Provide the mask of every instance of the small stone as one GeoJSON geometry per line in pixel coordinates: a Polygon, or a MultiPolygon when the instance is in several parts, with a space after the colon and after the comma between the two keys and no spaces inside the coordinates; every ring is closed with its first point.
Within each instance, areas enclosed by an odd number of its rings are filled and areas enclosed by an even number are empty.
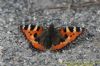
{"type": "Polygon", "coordinates": [[[38,19],[34,16],[33,19],[35,21],[38,19]]]}
{"type": "Polygon", "coordinates": [[[61,4],[66,5],[66,3],[64,2],[61,4]]]}
{"type": "Polygon", "coordinates": [[[0,46],[0,50],[1,50],[5,47],[0,46]]]}
{"type": "Polygon", "coordinates": [[[0,9],[0,13],[2,11],[1,7],[0,9]]]}
{"type": "Polygon", "coordinates": [[[63,60],[62,59],[58,59],[59,64],[60,63],[63,63],[63,60]]]}
{"type": "Polygon", "coordinates": [[[7,34],[11,34],[11,32],[9,31],[7,31],[7,34]]]}
{"type": "Polygon", "coordinates": [[[2,55],[2,51],[4,47],[0,46],[0,55],[2,55]]]}
{"type": "Polygon", "coordinates": [[[96,56],[97,59],[100,59],[100,55],[98,53],[96,56]]]}
{"type": "Polygon", "coordinates": [[[100,15],[100,10],[99,11],[98,9],[97,14],[100,15]]]}
{"type": "Polygon", "coordinates": [[[9,22],[10,20],[11,22],[15,20],[13,18],[9,18],[9,22]]]}
{"type": "Polygon", "coordinates": [[[100,32],[100,27],[99,27],[95,30],[98,32],[100,32]]]}

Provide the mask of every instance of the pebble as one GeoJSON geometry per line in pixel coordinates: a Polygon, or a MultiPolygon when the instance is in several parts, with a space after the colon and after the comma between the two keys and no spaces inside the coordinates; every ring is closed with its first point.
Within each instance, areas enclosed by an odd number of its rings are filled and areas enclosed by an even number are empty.
{"type": "Polygon", "coordinates": [[[98,9],[97,14],[100,15],[100,10],[99,11],[98,9]]]}
{"type": "Polygon", "coordinates": [[[63,60],[62,59],[58,59],[59,64],[60,63],[63,63],[63,60]]]}
{"type": "Polygon", "coordinates": [[[97,30],[95,31],[100,32],[100,26],[95,29],[97,30]]]}

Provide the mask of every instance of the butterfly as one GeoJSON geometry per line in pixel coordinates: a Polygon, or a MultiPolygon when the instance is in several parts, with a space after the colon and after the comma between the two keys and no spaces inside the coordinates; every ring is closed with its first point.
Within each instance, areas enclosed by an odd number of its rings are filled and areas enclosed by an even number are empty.
{"type": "Polygon", "coordinates": [[[80,35],[81,35],[84,30],[84,28],[72,26],[60,27],[58,29],[54,27],[54,24],[50,24],[49,27],[43,28],[45,27],[41,26],[29,24],[30,25],[22,25],[20,26],[21,30],[27,39],[31,44],[33,47],[41,51],[46,51],[46,49],[48,49],[52,51],[56,51],[61,49],[68,45],[69,44],[73,41],[80,35]]]}

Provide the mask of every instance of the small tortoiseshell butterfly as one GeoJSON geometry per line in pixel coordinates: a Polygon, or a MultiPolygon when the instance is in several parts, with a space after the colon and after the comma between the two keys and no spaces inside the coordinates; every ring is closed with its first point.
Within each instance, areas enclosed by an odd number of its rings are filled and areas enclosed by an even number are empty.
{"type": "Polygon", "coordinates": [[[46,51],[44,50],[49,49],[53,51],[59,50],[66,46],[73,41],[83,32],[83,28],[77,27],[61,27],[58,29],[55,28],[53,24],[52,24],[48,27],[46,29],[41,26],[35,25],[29,24],[31,25],[25,25],[21,26],[21,30],[25,35],[27,39],[27,41],[28,39],[30,43],[31,41],[32,46],[37,49],[42,51],[46,51]]]}

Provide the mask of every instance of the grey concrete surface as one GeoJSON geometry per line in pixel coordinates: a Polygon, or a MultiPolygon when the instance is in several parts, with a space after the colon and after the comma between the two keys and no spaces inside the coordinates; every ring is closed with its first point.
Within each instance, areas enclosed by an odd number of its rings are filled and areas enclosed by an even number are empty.
{"type": "MultiPolygon", "coordinates": [[[[67,64],[65,64],[69,61],[80,62],[85,62],[92,61],[92,62],[99,61],[100,63],[100,7],[99,0],[0,0],[0,66],[67,66],[67,64]],[[63,26],[70,26],[70,25],[74,26],[78,26],[83,27],[87,29],[89,33],[89,35],[85,36],[85,37],[82,41],[80,37],[80,39],[76,41],[77,46],[73,48],[67,50],[63,50],[63,52],[61,53],[59,52],[55,53],[48,51],[41,53],[34,51],[31,50],[28,45],[29,43],[24,37],[22,33],[20,32],[19,25],[24,24],[29,24],[31,23],[38,24],[42,24],[45,26],[49,25],[50,23],[54,23],[56,27],[63,26]],[[92,37],[90,36],[93,35],[92,37]]],[[[96,65],[95,63],[94,65],[96,65]]]]}

